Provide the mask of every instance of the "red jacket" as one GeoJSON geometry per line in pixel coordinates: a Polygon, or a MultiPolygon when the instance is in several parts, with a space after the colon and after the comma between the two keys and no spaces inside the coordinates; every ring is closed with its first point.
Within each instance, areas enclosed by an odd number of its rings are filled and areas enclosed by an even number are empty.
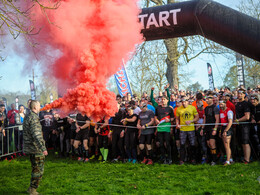
{"type": "Polygon", "coordinates": [[[9,119],[9,125],[15,125],[15,114],[18,113],[18,110],[14,110],[16,109],[12,110],[9,110],[7,114],[7,118],[9,119]]]}

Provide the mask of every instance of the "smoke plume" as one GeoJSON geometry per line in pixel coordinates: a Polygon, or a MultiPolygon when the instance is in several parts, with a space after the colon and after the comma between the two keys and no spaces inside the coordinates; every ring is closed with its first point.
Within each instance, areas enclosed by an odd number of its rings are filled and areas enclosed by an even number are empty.
{"type": "Polygon", "coordinates": [[[63,97],[46,106],[44,109],[55,108],[59,108],[65,113],[76,110],[85,114],[95,120],[98,120],[106,116],[107,118],[114,115],[117,110],[117,104],[115,94],[106,89],[106,83],[109,77],[119,70],[121,66],[122,58],[128,59],[129,53],[135,49],[135,45],[143,41],[140,32],[141,27],[137,18],[139,11],[137,7],[137,0],[63,0],[57,10],[44,10],[49,19],[47,20],[41,9],[35,12],[35,17],[36,25],[42,28],[41,32],[37,35],[38,51],[49,54],[45,56],[56,56],[47,60],[43,55],[39,60],[44,60],[44,66],[46,66],[49,73],[57,79],[59,84],[59,89],[67,89],[63,97]]]}

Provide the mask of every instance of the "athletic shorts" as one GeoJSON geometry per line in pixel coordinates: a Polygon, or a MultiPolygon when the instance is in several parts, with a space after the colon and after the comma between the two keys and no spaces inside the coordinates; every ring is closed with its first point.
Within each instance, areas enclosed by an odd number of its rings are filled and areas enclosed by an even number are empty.
{"type": "Polygon", "coordinates": [[[88,137],[89,131],[87,130],[81,130],[77,133],[76,134],[75,140],[81,141],[84,140],[88,139],[88,137]]]}
{"type": "Polygon", "coordinates": [[[151,134],[143,135],[141,133],[139,143],[142,144],[146,144],[151,145],[153,136],[155,134],[151,134]]]}
{"type": "Polygon", "coordinates": [[[216,130],[216,135],[212,135],[213,131],[213,129],[209,129],[207,130],[206,131],[206,139],[207,141],[211,139],[216,139],[218,133],[217,132],[216,130]]]}
{"type": "MultiPolygon", "coordinates": [[[[227,131],[226,135],[229,136],[233,135],[233,128],[232,127],[227,131]]],[[[221,133],[222,136],[226,127],[224,126],[222,126],[221,133]]]]}

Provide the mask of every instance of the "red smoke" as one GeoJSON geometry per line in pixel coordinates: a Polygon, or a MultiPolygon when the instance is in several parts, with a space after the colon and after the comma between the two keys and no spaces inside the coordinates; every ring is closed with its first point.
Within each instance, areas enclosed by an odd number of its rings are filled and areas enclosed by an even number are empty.
{"type": "Polygon", "coordinates": [[[59,88],[69,88],[63,97],[46,106],[44,109],[51,108],[60,108],[63,112],[67,113],[76,109],[82,113],[85,113],[96,121],[106,116],[107,117],[113,116],[117,109],[117,103],[115,99],[115,94],[106,89],[106,83],[109,77],[119,70],[121,66],[122,58],[128,58],[129,53],[135,49],[135,44],[140,43],[142,39],[140,32],[141,28],[137,18],[139,11],[136,4],[138,0],[63,0],[58,9],[46,11],[49,19],[53,24],[49,24],[41,10],[35,14],[37,25],[43,27],[37,39],[41,53],[47,52],[49,56],[54,56],[56,60],[47,59],[48,65],[48,69],[52,71],[53,76],[59,80],[59,88]]]}

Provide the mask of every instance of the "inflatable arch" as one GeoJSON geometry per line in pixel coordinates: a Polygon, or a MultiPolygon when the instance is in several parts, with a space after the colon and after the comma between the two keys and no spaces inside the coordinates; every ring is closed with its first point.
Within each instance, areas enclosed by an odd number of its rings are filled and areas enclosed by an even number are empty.
{"type": "Polygon", "coordinates": [[[139,21],[143,26],[142,33],[146,40],[152,40],[181,37],[186,36],[199,35],[216,42],[239,53],[249,57],[258,61],[260,61],[260,21],[254,18],[215,2],[210,0],[192,0],[194,1],[189,1],[142,9],[142,11],[139,15],[139,21]]]}

